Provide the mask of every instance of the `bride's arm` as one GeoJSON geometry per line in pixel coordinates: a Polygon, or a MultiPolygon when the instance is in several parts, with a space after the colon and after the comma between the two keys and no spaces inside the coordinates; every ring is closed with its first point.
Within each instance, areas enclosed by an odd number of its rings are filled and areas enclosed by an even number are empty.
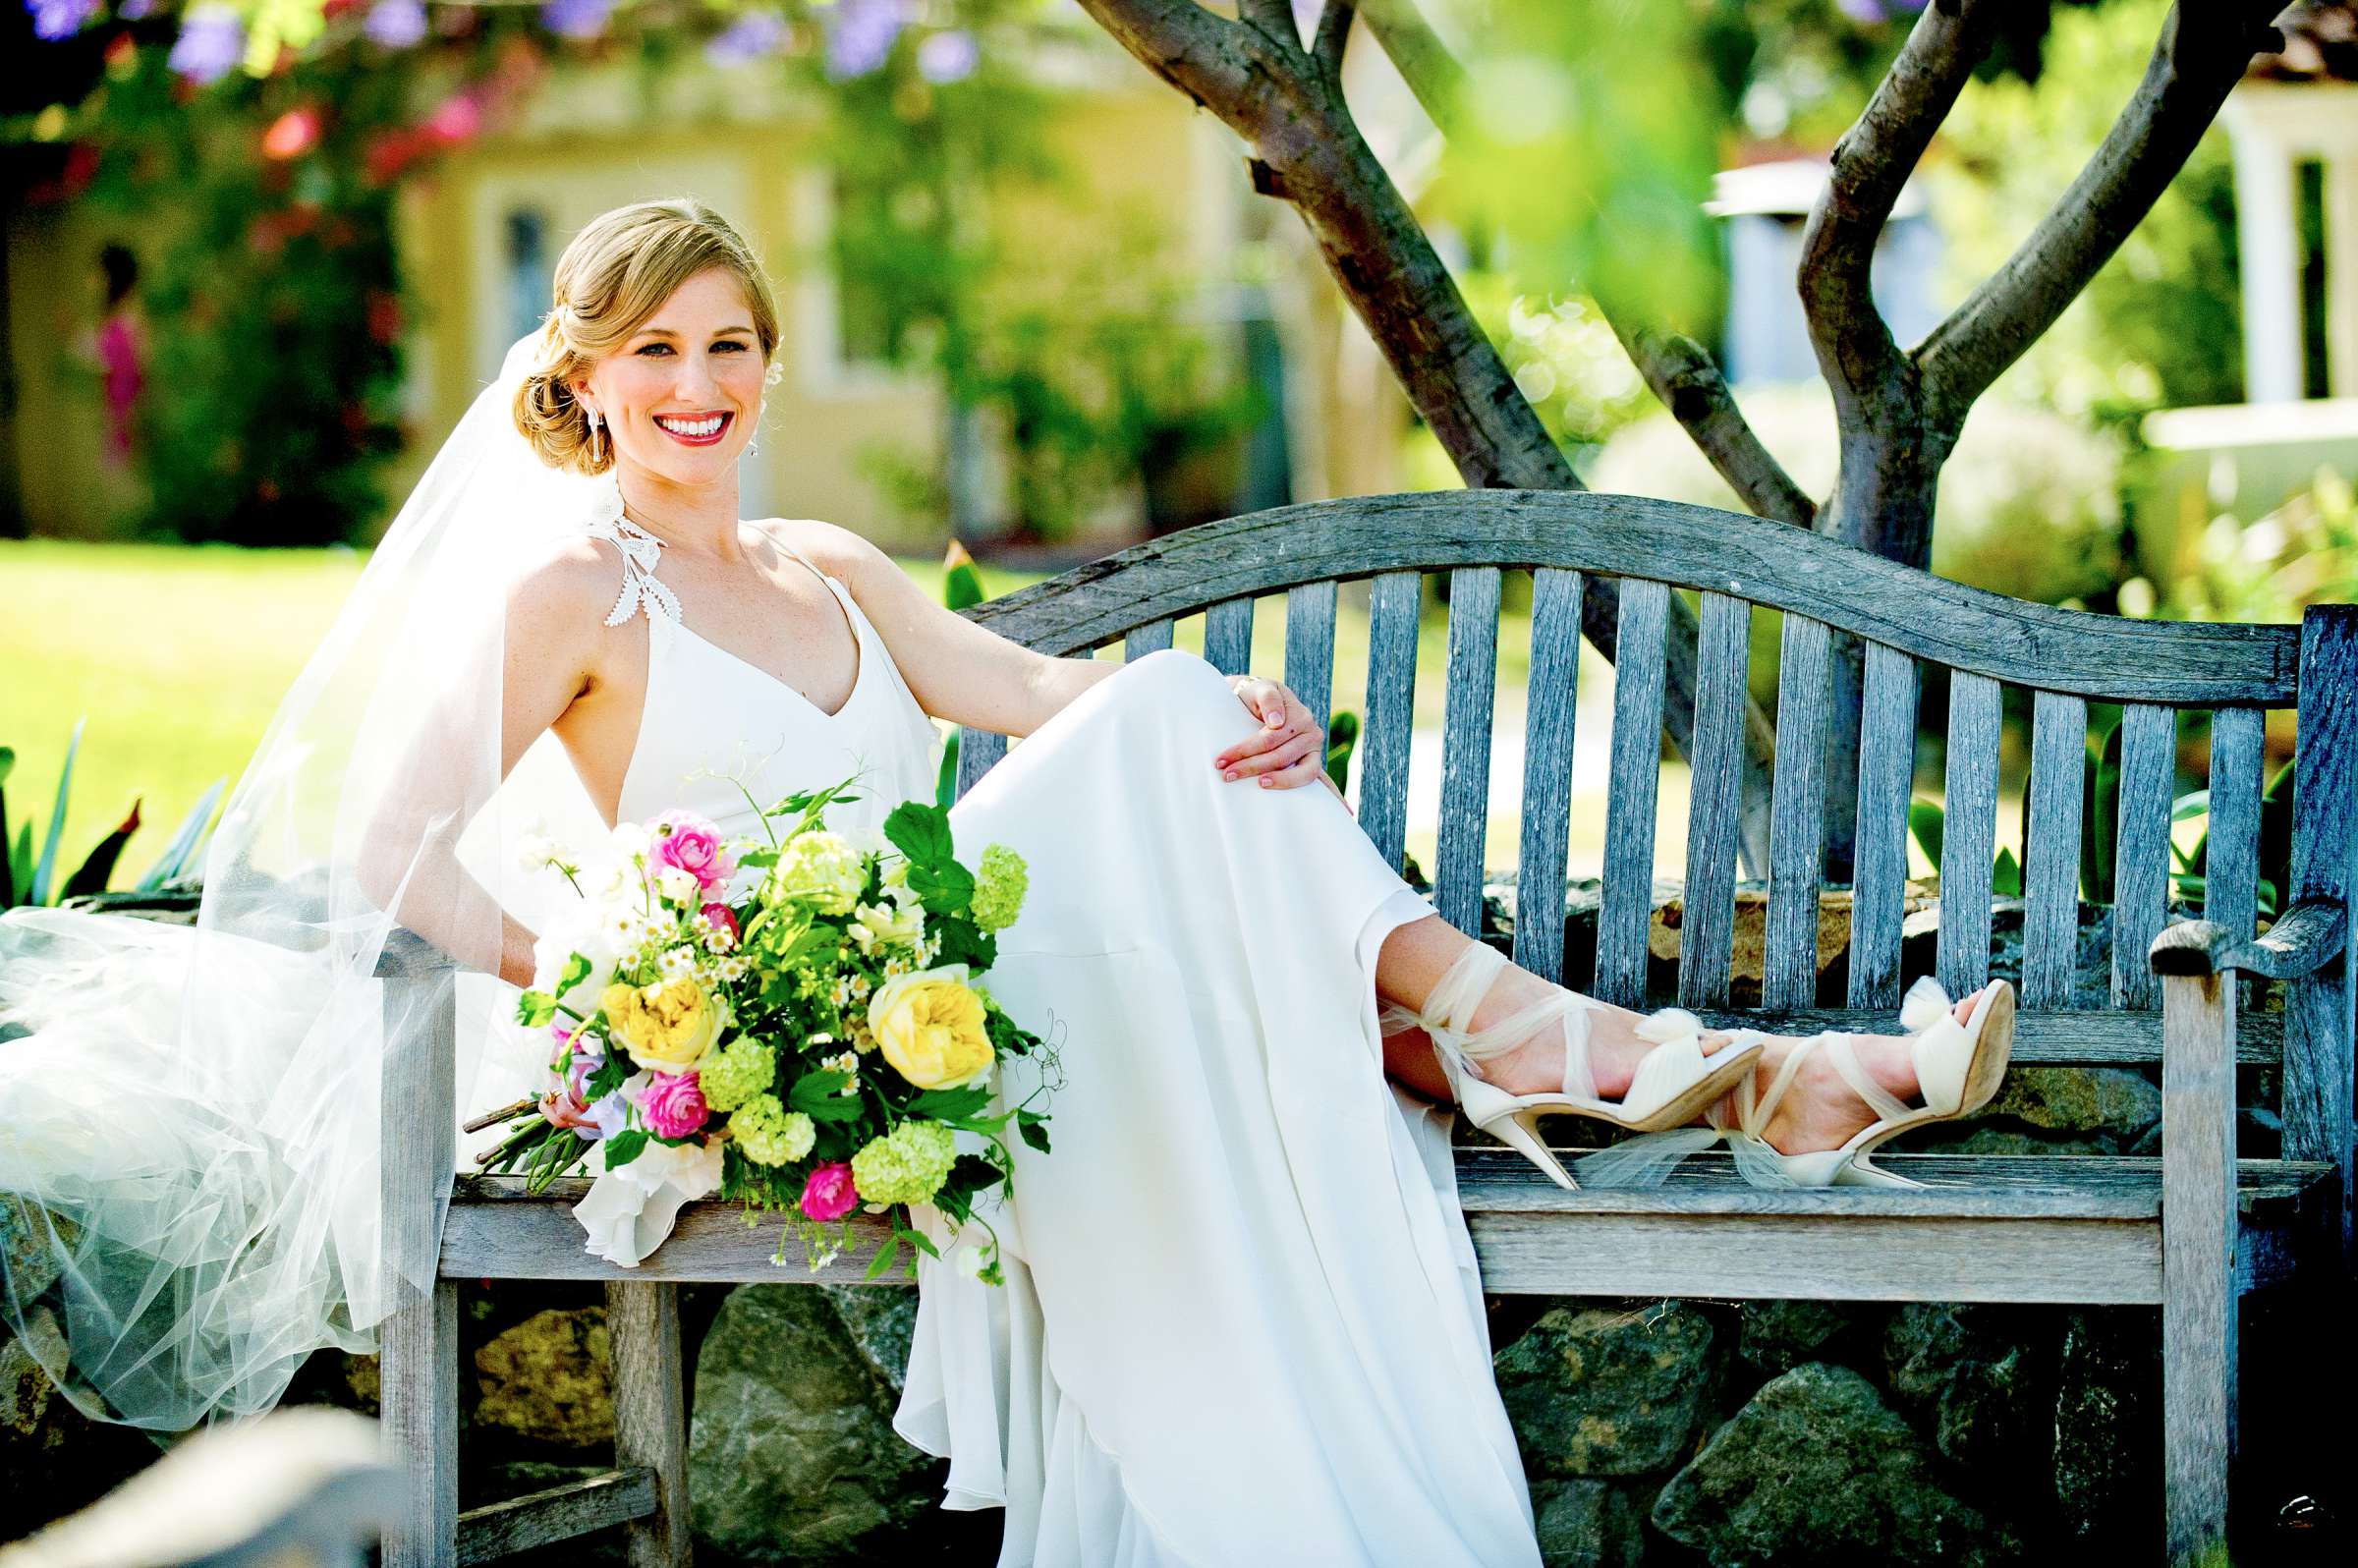
{"type": "Polygon", "coordinates": [[[570,542],[547,563],[522,578],[508,594],[503,619],[457,661],[458,677],[446,684],[396,766],[362,842],[356,868],[361,888],[370,901],[468,968],[492,973],[521,987],[532,981],[533,937],[456,858],[462,831],[533,743],[555,723],[595,679],[602,622],[616,570],[587,539],[570,542]],[[499,721],[495,778],[484,728],[494,707],[499,721]]]}
{"type": "MultiPolygon", "coordinates": [[[[1122,666],[1089,657],[1056,657],[1040,654],[947,608],[925,593],[890,557],[857,533],[824,522],[805,521],[807,552],[846,584],[889,645],[894,661],[924,709],[933,716],[1016,737],[1028,736],[1091,687],[1122,666]]],[[[1249,675],[1230,678],[1240,701],[1266,726],[1223,749],[1211,761],[1231,779],[1288,789],[1316,780],[1342,801],[1342,795],[1324,769],[1324,735],[1315,716],[1283,684],[1249,675]]]]}

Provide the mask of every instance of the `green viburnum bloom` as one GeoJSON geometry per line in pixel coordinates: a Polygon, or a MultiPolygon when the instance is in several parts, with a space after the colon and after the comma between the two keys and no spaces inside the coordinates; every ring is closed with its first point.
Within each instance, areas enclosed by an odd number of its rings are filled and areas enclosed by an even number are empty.
{"type": "Polygon", "coordinates": [[[1021,856],[1006,845],[996,843],[986,846],[981,857],[971,908],[975,923],[985,930],[998,930],[1015,923],[1028,887],[1027,868],[1021,856]]]}
{"type": "Polygon", "coordinates": [[[867,1144],[851,1157],[854,1182],[862,1199],[877,1204],[920,1203],[929,1200],[940,1188],[956,1158],[951,1128],[933,1121],[910,1121],[867,1144]]]}
{"type": "Polygon", "coordinates": [[[787,1110],[775,1094],[763,1093],[755,1096],[733,1114],[729,1125],[734,1138],[745,1156],[757,1164],[775,1166],[789,1164],[807,1155],[814,1143],[815,1127],[812,1118],[803,1112],[787,1110]]]}
{"type": "Polygon", "coordinates": [[[774,1058],[768,1048],[750,1036],[741,1036],[703,1061],[699,1071],[701,1091],[708,1107],[719,1112],[734,1111],[767,1090],[774,1079],[774,1058]]]}
{"type": "Polygon", "coordinates": [[[784,845],[762,887],[764,901],[772,904],[792,900],[807,901],[823,914],[838,916],[850,913],[864,889],[867,873],[863,856],[841,835],[822,829],[813,829],[797,834],[784,845]]]}

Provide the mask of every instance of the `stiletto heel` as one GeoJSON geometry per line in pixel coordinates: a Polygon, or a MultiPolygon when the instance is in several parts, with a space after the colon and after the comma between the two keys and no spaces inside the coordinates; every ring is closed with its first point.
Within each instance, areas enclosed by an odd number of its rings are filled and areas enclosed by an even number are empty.
{"type": "Polygon", "coordinates": [[[1387,1004],[1379,1017],[1387,1035],[1414,1024],[1428,1033],[1455,1098],[1471,1122],[1523,1153],[1564,1189],[1579,1186],[1538,1135],[1537,1121],[1545,1114],[1584,1114],[1632,1131],[1648,1132],[1673,1128],[1691,1120],[1750,1076],[1763,1047],[1758,1041],[1735,1043],[1709,1057],[1701,1049],[1699,1020],[1682,1009],[1666,1009],[1642,1021],[1636,1033],[1657,1043],[1639,1063],[1629,1090],[1617,1102],[1599,1097],[1588,1054],[1589,1000],[1559,986],[1552,995],[1486,1029],[1473,1031],[1469,1021],[1510,961],[1492,948],[1472,942],[1430,991],[1422,1010],[1387,1004]],[[1509,1093],[1482,1077],[1477,1063],[1515,1048],[1550,1023],[1561,1023],[1565,1047],[1563,1092],[1509,1093]]]}
{"type": "Polygon", "coordinates": [[[1947,993],[1929,976],[1916,981],[1902,1003],[1902,1025],[1909,1029],[1923,1105],[1908,1106],[1882,1090],[1859,1064],[1847,1034],[1811,1036],[1787,1057],[1766,1092],[1756,1096],[1749,1082],[1737,1088],[1735,1128],[1723,1127],[1715,1112],[1712,1121],[1726,1137],[1741,1173],[1756,1185],[1810,1187],[1840,1185],[1874,1185],[1918,1188],[1926,1185],[1876,1166],[1870,1156],[1881,1145],[1910,1128],[1971,1114],[1993,1098],[2009,1059],[2015,1010],[2013,986],[2001,980],[1985,988],[1966,1022],[1956,1021],[1947,993]],[[1838,1073],[1880,1118],[1834,1149],[1783,1154],[1762,1135],[1810,1051],[1823,1045],[1838,1073]]]}

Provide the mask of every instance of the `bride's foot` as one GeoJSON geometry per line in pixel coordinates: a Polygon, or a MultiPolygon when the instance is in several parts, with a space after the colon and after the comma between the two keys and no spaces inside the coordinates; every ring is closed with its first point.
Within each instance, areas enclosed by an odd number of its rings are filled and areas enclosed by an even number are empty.
{"type": "MultiPolygon", "coordinates": [[[[1774,1150],[1787,1155],[1839,1148],[1855,1135],[1877,1121],[1880,1116],[1842,1077],[1830,1052],[1817,1048],[1796,1068],[1794,1080],[1762,1128],[1762,1137],[1774,1150]]],[[[1911,1036],[1849,1035],[1856,1061],[1878,1087],[1904,1104],[1915,1104],[1920,1094],[1911,1036]]],[[[1754,1094],[1765,1095],[1789,1057],[1809,1036],[1768,1036],[1754,1075],[1754,1094]]],[[[1960,1024],[1967,1023],[1982,992],[1976,991],[1955,1003],[1950,1014],[1960,1024]]],[[[1732,1094],[1719,1103],[1716,1114],[1723,1125],[1736,1126],[1739,1116],[1732,1094]]]]}
{"type": "MultiPolygon", "coordinates": [[[[1476,1010],[1470,1023],[1475,1030],[1486,1029],[1559,992],[1575,996],[1586,1014],[1590,1070],[1600,1098],[1617,1100],[1627,1093],[1641,1060],[1659,1043],[1637,1033],[1646,1016],[1561,987],[1517,965],[1503,970],[1476,1010]]],[[[1564,1030],[1552,1022],[1536,1029],[1531,1036],[1513,1049],[1478,1063],[1479,1076],[1509,1093],[1559,1092],[1563,1087],[1566,1049],[1564,1030]]],[[[1701,1031],[1697,1039],[1707,1058],[1730,1043],[1734,1036],[1724,1031],[1701,1031]]]]}

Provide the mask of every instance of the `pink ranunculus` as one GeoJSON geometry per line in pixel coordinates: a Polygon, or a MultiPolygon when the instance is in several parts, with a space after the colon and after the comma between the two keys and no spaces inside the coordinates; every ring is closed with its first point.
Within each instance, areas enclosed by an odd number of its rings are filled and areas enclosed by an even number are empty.
{"type": "Polygon", "coordinates": [[[682,1074],[652,1073],[640,1097],[639,1108],[646,1127],[660,1138],[686,1138],[705,1125],[710,1113],[701,1090],[700,1076],[693,1072],[682,1074]]]}
{"type": "Polygon", "coordinates": [[[727,939],[726,948],[731,949],[738,945],[742,935],[740,924],[733,912],[727,904],[715,901],[705,903],[700,912],[706,923],[715,929],[726,933],[727,939]]]}
{"type": "Polygon", "coordinates": [[[738,868],[722,848],[716,824],[693,812],[676,810],[659,815],[648,827],[651,841],[648,868],[650,874],[671,867],[689,871],[706,889],[724,882],[738,868]]]}
{"type": "Polygon", "coordinates": [[[811,1174],[800,1202],[801,1210],[809,1217],[822,1222],[840,1219],[858,1204],[859,1196],[849,1163],[839,1161],[821,1165],[811,1174]]]}

